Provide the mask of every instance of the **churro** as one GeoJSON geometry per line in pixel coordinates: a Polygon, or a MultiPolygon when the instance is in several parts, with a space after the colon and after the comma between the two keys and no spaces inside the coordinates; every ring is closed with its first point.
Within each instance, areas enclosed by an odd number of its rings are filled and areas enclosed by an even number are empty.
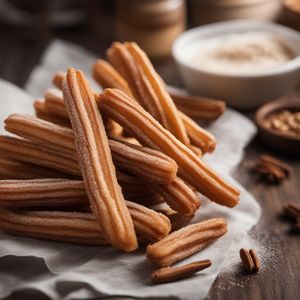
{"type": "Polygon", "coordinates": [[[192,263],[177,267],[173,268],[174,267],[164,267],[157,270],[152,273],[152,279],[153,283],[159,284],[169,282],[180,280],[189,277],[195,273],[199,271],[203,270],[211,266],[211,261],[209,260],[203,260],[201,261],[197,261],[192,263]]]}
{"type": "Polygon", "coordinates": [[[136,203],[128,201],[126,201],[127,206],[130,212],[134,225],[136,231],[139,236],[145,239],[150,242],[157,241],[168,235],[171,229],[171,225],[169,219],[164,215],[153,210],[136,203]]]}
{"type": "Polygon", "coordinates": [[[178,109],[188,116],[192,118],[200,119],[205,121],[209,121],[214,120],[219,117],[224,113],[226,106],[224,101],[212,99],[204,97],[194,96],[189,95],[183,90],[179,88],[175,87],[168,86],[167,89],[174,102],[178,109]]]}
{"type": "Polygon", "coordinates": [[[91,245],[109,245],[98,223],[92,214],[79,212],[36,211],[10,210],[2,208],[0,210],[0,231],[15,235],[50,240],[80,244],[91,245]]]}
{"type": "Polygon", "coordinates": [[[188,147],[189,148],[200,158],[202,158],[203,154],[202,150],[200,150],[202,149],[198,147],[191,144],[187,145],[188,147]]]}
{"type": "MultiPolygon", "coordinates": [[[[1,208],[0,211],[0,230],[5,232],[23,236],[40,238],[59,241],[97,245],[107,245],[108,243],[99,224],[91,213],[59,211],[31,211],[1,208]],[[75,237],[80,238],[78,241],[75,237]],[[73,235],[74,239],[71,238],[73,235]]],[[[139,237],[150,242],[158,241],[169,233],[170,229],[170,223],[167,217],[150,209],[144,207],[138,204],[127,201],[126,202],[132,218],[135,229],[139,237]]]]}
{"type": "Polygon", "coordinates": [[[151,188],[158,193],[162,195],[170,207],[181,215],[188,217],[193,216],[200,205],[200,202],[195,192],[181,179],[178,176],[174,181],[168,184],[164,185],[153,185],[149,188],[151,188]]]}
{"type": "Polygon", "coordinates": [[[123,91],[130,96],[134,97],[133,96],[127,82],[124,79],[115,68],[111,67],[113,66],[104,60],[100,59],[99,58],[93,66],[92,71],[93,78],[99,83],[99,85],[103,87],[103,88],[112,87],[117,88],[123,91]]]}
{"type": "Polygon", "coordinates": [[[144,52],[134,43],[114,43],[108,51],[108,57],[111,63],[126,80],[136,100],[157,120],[176,137],[185,144],[189,144],[189,140],[183,124],[180,118],[179,118],[177,109],[173,101],[167,92],[164,83],[153,67],[150,61],[144,52]]]}
{"type": "Polygon", "coordinates": [[[59,71],[55,73],[52,79],[52,82],[54,86],[61,90],[62,89],[62,85],[64,78],[65,80],[66,73],[63,71],[59,71]]]}
{"type": "MultiPolygon", "coordinates": [[[[65,174],[57,172],[53,170],[26,163],[16,161],[5,158],[0,158],[0,180],[17,179],[34,179],[47,177],[62,178],[66,176],[65,174]]],[[[146,183],[142,182],[137,178],[118,171],[118,181],[126,198],[145,206],[150,207],[165,201],[163,197],[156,192],[150,189],[150,187],[146,185],[146,183]]],[[[69,206],[75,205],[78,206],[84,204],[86,205],[86,195],[82,199],[77,199],[77,202],[72,198],[62,197],[65,199],[54,199],[57,201],[50,200],[44,195],[40,195],[41,198],[46,198],[42,201],[32,199],[32,204],[23,197],[27,197],[20,195],[21,199],[26,200],[23,202],[8,202],[8,206],[14,206],[19,203],[19,206],[46,206],[47,204],[59,207],[60,205],[69,206]]],[[[13,188],[17,188],[18,182],[14,182],[17,184],[13,188]]],[[[47,188],[46,183],[43,187],[47,188]]],[[[38,186],[42,187],[42,183],[38,186]]],[[[30,185],[30,182],[26,183],[30,185]]]]}
{"type": "MultiPolygon", "coordinates": [[[[58,208],[64,206],[74,207],[79,206],[86,206],[88,202],[84,184],[81,180],[55,179],[38,179],[34,180],[0,180],[0,205],[2,206],[15,208],[18,207],[54,207],[58,208]]],[[[171,228],[170,220],[162,214],[134,202],[126,201],[127,206],[138,234],[149,241],[156,241],[167,235],[171,228]]]]}
{"type": "Polygon", "coordinates": [[[138,246],[132,221],[120,188],[118,184],[109,146],[102,119],[96,104],[94,96],[82,72],[70,68],[67,73],[62,89],[65,102],[69,115],[74,133],[76,148],[81,172],[92,210],[101,225],[105,236],[114,247],[129,251],[135,250],[138,246]]]}
{"type": "Polygon", "coordinates": [[[170,158],[164,154],[158,151],[145,147],[134,145],[116,140],[110,139],[109,144],[113,156],[113,160],[117,167],[119,169],[134,175],[139,176],[145,181],[160,184],[166,184],[174,181],[176,177],[178,167],[174,160],[170,158]]]}
{"type": "Polygon", "coordinates": [[[47,168],[38,166],[38,165],[22,162],[3,157],[0,157],[0,179],[27,179],[50,178],[62,178],[66,177],[66,174],[47,168]]]}
{"type": "MultiPolygon", "coordinates": [[[[112,152],[113,161],[119,169],[134,175],[143,177],[146,181],[162,184],[171,182],[176,178],[177,168],[175,161],[164,154],[158,151],[145,147],[138,146],[115,139],[110,139],[109,142],[110,149],[112,152]]],[[[59,154],[63,154],[72,159],[77,159],[74,141],[74,136],[72,130],[54,124],[28,115],[14,114],[5,119],[5,129],[10,132],[26,138],[35,143],[46,144],[49,149],[55,151],[59,154]]]]}
{"type": "Polygon", "coordinates": [[[45,92],[44,96],[45,100],[45,105],[46,109],[52,113],[64,118],[68,118],[69,116],[67,111],[66,111],[64,103],[60,100],[63,98],[62,92],[60,90],[54,89],[49,89],[45,92]]]}
{"type": "Polygon", "coordinates": [[[193,254],[199,251],[223,235],[227,232],[227,225],[224,219],[220,218],[213,218],[195,224],[189,225],[177,231],[172,232],[171,234],[157,242],[147,247],[147,257],[151,262],[160,267],[168,266],[193,254]]]}
{"type": "Polygon", "coordinates": [[[178,173],[184,180],[210,199],[222,205],[233,207],[238,204],[240,191],[217,175],[214,171],[207,166],[187,147],[177,139],[168,131],[161,126],[151,115],[133,101],[124,93],[116,89],[107,89],[100,94],[97,100],[101,110],[107,115],[119,123],[139,141],[143,145],[161,151],[175,160],[179,168],[178,173]]]}
{"type": "MultiPolygon", "coordinates": [[[[56,179],[40,179],[38,180],[0,180],[0,205],[2,206],[14,208],[19,207],[49,207],[61,208],[65,206],[68,207],[76,207],[85,206],[89,203],[87,197],[83,182],[80,180],[56,179]]],[[[131,215],[135,229],[139,235],[148,241],[156,241],[167,235],[170,232],[171,226],[169,219],[162,214],[137,203],[125,201],[131,215]]]]}
{"type": "Polygon", "coordinates": [[[181,118],[187,131],[190,141],[193,146],[199,147],[202,151],[204,153],[208,152],[212,152],[215,149],[216,145],[216,141],[215,137],[206,130],[202,128],[194,121],[186,115],[181,112],[179,112],[181,118]]]}
{"type": "Polygon", "coordinates": [[[86,194],[82,180],[58,179],[45,179],[17,180],[0,180],[0,205],[5,206],[10,206],[15,207],[19,206],[23,207],[36,206],[67,205],[74,204],[74,205],[86,203],[86,194]]]}
{"type": "MultiPolygon", "coordinates": [[[[39,118],[43,120],[48,121],[55,124],[62,126],[71,128],[72,127],[69,119],[53,113],[48,110],[45,105],[45,101],[43,100],[36,100],[34,103],[35,115],[39,118]]],[[[61,102],[63,102],[63,98],[62,97],[61,102]]]]}
{"type": "Polygon", "coordinates": [[[46,146],[38,145],[34,143],[20,139],[12,137],[6,136],[0,136],[0,153],[3,157],[27,163],[35,164],[41,166],[59,171],[63,173],[68,174],[72,176],[81,176],[81,173],[79,169],[78,163],[75,159],[67,157],[65,153],[59,153],[49,150],[46,146]]]}
{"type": "Polygon", "coordinates": [[[56,124],[62,126],[67,127],[71,127],[71,125],[69,119],[68,119],[52,113],[45,107],[45,101],[43,100],[36,100],[34,103],[34,107],[36,115],[39,118],[56,124]]]}
{"type": "Polygon", "coordinates": [[[48,149],[67,154],[75,159],[76,155],[75,147],[74,142],[74,136],[72,130],[63,126],[59,126],[53,123],[29,115],[13,114],[6,118],[4,122],[6,130],[28,140],[41,145],[45,145],[46,143],[48,149]]]}

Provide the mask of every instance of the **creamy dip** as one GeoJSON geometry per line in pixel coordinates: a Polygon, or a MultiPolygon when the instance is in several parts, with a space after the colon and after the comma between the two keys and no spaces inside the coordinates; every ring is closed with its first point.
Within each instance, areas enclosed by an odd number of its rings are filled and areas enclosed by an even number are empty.
{"type": "Polygon", "coordinates": [[[190,55],[190,60],[194,65],[198,65],[204,70],[222,73],[253,73],[265,71],[274,68],[278,67],[294,57],[295,56],[282,37],[274,33],[258,31],[260,32],[251,31],[251,32],[228,34],[200,41],[199,46],[195,47],[193,51],[190,55]]]}

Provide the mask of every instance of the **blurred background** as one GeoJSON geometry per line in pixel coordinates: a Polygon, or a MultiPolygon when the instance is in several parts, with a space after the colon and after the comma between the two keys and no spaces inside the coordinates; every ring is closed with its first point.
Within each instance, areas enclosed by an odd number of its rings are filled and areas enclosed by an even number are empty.
{"type": "Polygon", "coordinates": [[[158,62],[157,67],[170,84],[181,85],[178,76],[172,76],[174,70],[170,63],[170,48],[174,39],[187,28],[224,20],[241,19],[255,19],[270,20],[300,30],[300,0],[160,0],[54,0],[25,0],[0,0],[0,76],[21,86],[25,83],[33,66],[37,64],[43,52],[53,39],[58,38],[70,41],[79,44],[100,56],[104,55],[106,49],[113,40],[136,40],[154,60],[158,62]]]}

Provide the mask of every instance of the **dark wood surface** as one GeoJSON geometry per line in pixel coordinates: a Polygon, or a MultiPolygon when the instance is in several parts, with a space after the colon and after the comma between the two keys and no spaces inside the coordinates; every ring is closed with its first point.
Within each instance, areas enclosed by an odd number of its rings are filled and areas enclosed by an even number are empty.
{"type": "MultiPolygon", "coordinates": [[[[212,287],[208,297],[210,299],[299,299],[300,295],[300,236],[289,233],[289,224],[281,218],[280,214],[283,204],[290,200],[300,203],[300,163],[299,159],[283,156],[264,146],[256,137],[246,149],[244,158],[234,175],[256,198],[262,208],[262,217],[258,224],[251,230],[251,234],[261,245],[264,249],[264,257],[266,257],[262,270],[257,275],[247,275],[234,265],[231,272],[220,274],[212,287]],[[294,168],[294,172],[291,177],[280,185],[270,186],[259,182],[256,176],[251,173],[249,169],[262,153],[269,153],[291,164],[294,168]]],[[[26,82],[32,69],[39,61],[45,49],[54,38],[61,38],[79,44],[100,56],[104,56],[105,50],[114,38],[111,13],[90,7],[92,22],[87,22],[75,28],[53,30],[48,28],[47,24],[41,23],[38,29],[12,26],[0,25],[0,77],[10,81],[22,87],[26,82]]],[[[182,85],[173,61],[169,59],[164,61],[155,62],[155,66],[167,83],[180,86],[182,85]]],[[[291,96],[300,98],[300,91],[293,91],[291,96]]],[[[251,112],[246,115],[251,118],[253,114],[251,112]]]]}

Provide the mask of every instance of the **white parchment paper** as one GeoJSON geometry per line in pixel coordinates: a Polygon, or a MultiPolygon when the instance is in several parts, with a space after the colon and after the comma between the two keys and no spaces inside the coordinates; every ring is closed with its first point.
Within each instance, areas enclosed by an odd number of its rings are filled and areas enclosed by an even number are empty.
{"type": "MultiPolygon", "coordinates": [[[[120,296],[152,298],[204,299],[226,259],[226,255],[235,244],[239,236],[243,236],[258,220],[260,216],[260,208],[256,201],[230,174],[243,157],[243,149],[253,136],[256,130],[252,122],[238,112],[228,109],[225,114],[208,128],[217,137],[218,143],[217,150],[211,155],[206,156],[204,160],[241,190],[241,200],[239,205],[233,209],[222,207],[202,198],[202,205],[193,222],[212,217],[222,217],[226,219],[229,225],[229,233],[199,253],[187,259],[184,263],[196,260],[208,258],[212,260],[212,267],[188,279],[173,283],[152,286],[150,279],[150,274],[153,268],[146,259],[143,250],[128,254],[106,247],[79,246],[65,243],[58,243],[18,237],[14,237],[0,234],[0,298],[5,297],[15,291],[24,291],[37,290],[52,299],[83,299],[102,296],[120,296]]],[[[54,41],[44,55],[40,65],[34,70],[26,86],[27,92],[5,81],[0,80],[1,103],[0,120],[2,125],[5,117],[11,113],[32,113],[32,102],[36,97],[41,98],[45,90],[51,86],[51,80],[53,72],[66,69],[71,66],[82,69],[88,76],[95,57],[80,47],[61,41],[54,41]]],[[[100,90],[93,82],[93,88],[100,90]]]]}

